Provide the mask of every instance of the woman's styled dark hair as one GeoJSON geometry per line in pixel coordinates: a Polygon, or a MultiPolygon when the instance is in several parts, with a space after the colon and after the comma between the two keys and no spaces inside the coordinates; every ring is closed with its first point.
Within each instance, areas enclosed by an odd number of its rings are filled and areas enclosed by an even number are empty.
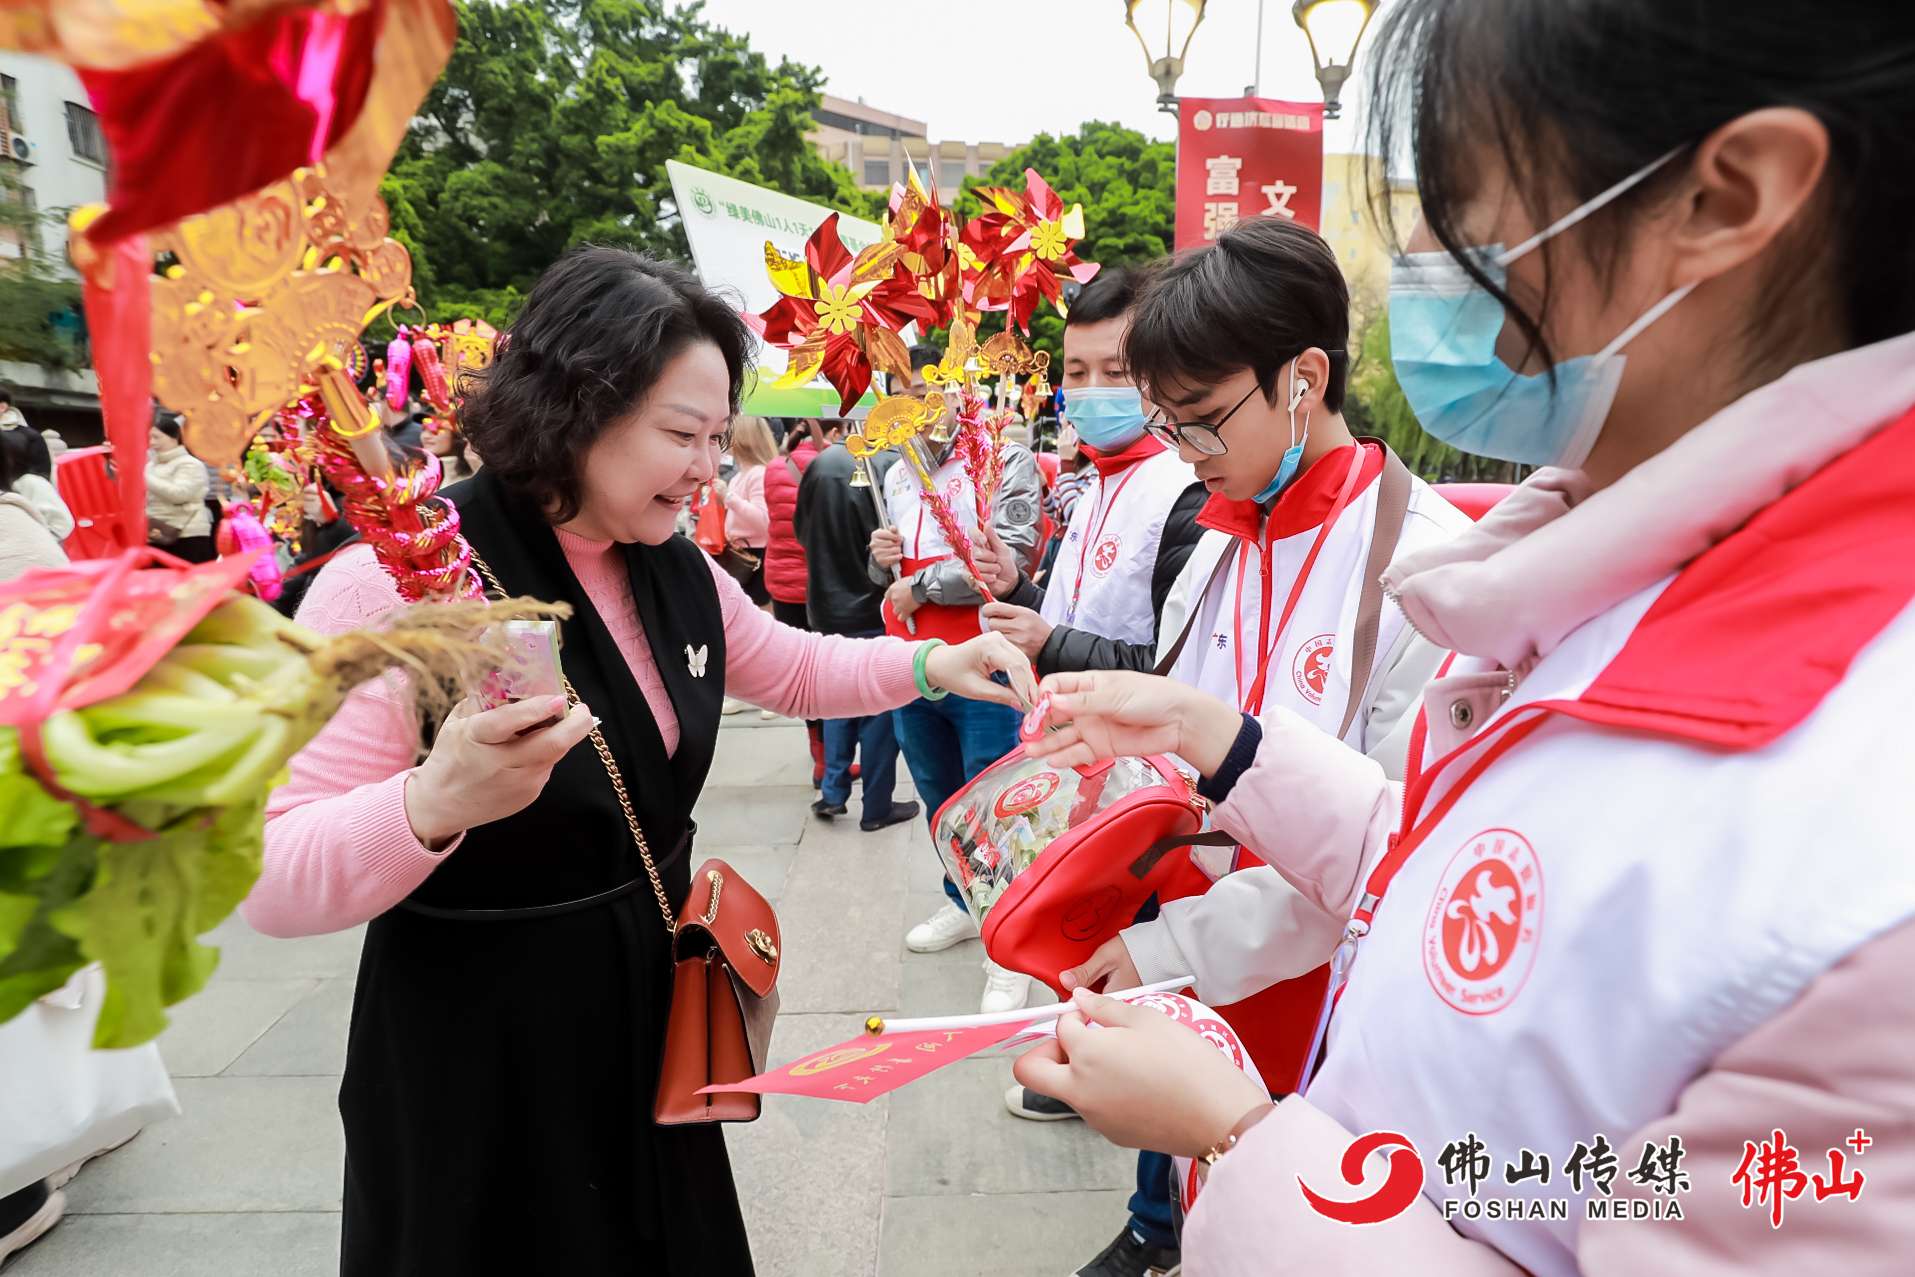
{"type": "Polygon", "coordinates": [[[730,371],[730,412],[738,413],[751,347],[747,328],[731,305],[705,288],[689,270],[620,248],[585,246],[569,251],[540,276],[512,327],[501,336],[494,364],[477,375],[459,414],[458,425],[488,470],[561,523],[578,515],[584,456],[606,427],[632,411],[651,390],[667,364],[687,348],[703,341],[717,345],[730,371]]]}
{"type": "Polygon", "coordinates": [[[1143,388],[1171,382],[1193,387],[1226,379],[1245,368],[1251,369],[1267,402],[1279,395],[1281,371],[1297,354],[1316,346],[1330,356],[1330,371],[1323,401],[1329,412],[1341,411],[1348,377],[1349,289],[1329,244],[1308,227],[1276,218],[1258,217],[1236,224],[1209,246],[1187,250],[1156,271],[1135,304],[1124,347],[1126,365],[1143,388]]]}
{"type": "Polygon", "coordinates": [[[161,411],[156,413],[153,423],[154,427],[175,441],[181,441],[183,432],[182,419],[178,416],[169,412],[161,411]]]}
{"type": "MultiPolygon", "coordinates": [[[[1535,226],[1541,227],[1669,153],[1680,152],[1671,164],[1591,216],[1585,250],[1599,271],[1612,270],[1629,219],[1669,196],[1681,179],[1681,161],[1712,131],[1745,113],[1786,105],[1813,113],[1829,132],[1831,150],[1814,221],[1791,231],[1792,249],[1776,256],[1774,295],[1802,294],[1804,281],[1822,281],[1808,300],[1840,317],[1852,343],[1865,344],[1915,329],[1915,257],[1908,231],[1915,223],[1915,178],[1907,158],[1915,127],[1915,5],[1867,0],[1823,0],[1811,8],[1781,0],[1400,0],[1392,6],[1371,50],[1370,150],[1384,156],[1413,155],[1423,220],[1441,246],[1503,303],[1536,352],[1551,357],[1540,327],[1548,293],[1532,314],[1480,272],[1458,220],[1481,175],[1472,166],[1484,148],[1499,156],[1535,226]]],[[[1750,313],[1750,332],[1775,342],[1799,309],[1778,305],[1750,313]]],[[[1380,164],[1373,173],[1370,208],[1388,226],[1390,204],[1380,164]]]]}

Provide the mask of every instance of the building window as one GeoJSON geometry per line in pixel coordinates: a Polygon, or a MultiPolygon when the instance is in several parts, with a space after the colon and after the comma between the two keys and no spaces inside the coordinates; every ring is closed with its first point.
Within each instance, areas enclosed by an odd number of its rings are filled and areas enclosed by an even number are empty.
{"type": "Polygon", "coordinates": [[[863,165],[863,184],[867,186],[889,185],[891,181],[891,171],[889,159],[866,159],[863,165]]]}
{"type": "Polygon", "coordinates": [[[0,74],[0,117],[4,117],[5,128],[10,131],[22,131],[18,102],[18,88],[16,79],[9,75],[0,74]]]}
{"type": "Polygon", "coordinates": [[[105,145],[96,114],[86,107],[69,101],[66,106],[69,141],[74,156],[104,166],[107,158],[105,145]]]}

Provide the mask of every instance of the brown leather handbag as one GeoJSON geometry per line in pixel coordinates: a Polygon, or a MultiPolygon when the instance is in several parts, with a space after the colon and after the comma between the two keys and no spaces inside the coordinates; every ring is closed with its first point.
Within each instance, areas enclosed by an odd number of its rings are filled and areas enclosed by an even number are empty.
{"type": "MultiPolygon", "coordinates": [[[[761,1097],[751,1093],[697,1094],[702,1087],[740,1082],[763,1070],[778,1005],[775,983],[779,972],[781,939],[776,915],[769,903],[723,860],[707,859],[693,875],[690,892],[680,913],[675,917],[619,768],[597,727],[589,735],[613,786],[672,941],[673,983],[653,1119],[660,1125],[754,1121],[761,1113],[761,1097]]],[[[566,695],[576,703],[568,679],[566,695]]]]}
{"type": "Polygon", "coordinates": [[[723,860],[709,859],[698,868],[675,930],[673,990],[654,1113],[658,1125],[756,1120],[761,1110],[761,1096],[749,1093],[696,1094],[704,1086],[740,1082],[763,1071],[779,998],[775,987],[780,958],[778,921],[771,905],[723,860]]]}
{"type": "MultiPolygon", "coordinates": [[[[779,1000],[775,986],[780,966],[780,930],[773,907],[724,861],[714,858],[703,863],[693,876],[689,895],[676,918],[616,760],[597,726],[588,735],[610,781],[672,941],[673,984],[653,1117],[659,1125],[754,1121],[761,1113],[761,1097],[751,1093],[696,1094],[703,1087],[742,1081],[763,1071],[779,1000]]],[[[504,592],[487,565],[475,555],[474,562],[494,592],[504,592]]],[[[563,689],[571,705],[580,701],[568,677],[563,689]]]]}

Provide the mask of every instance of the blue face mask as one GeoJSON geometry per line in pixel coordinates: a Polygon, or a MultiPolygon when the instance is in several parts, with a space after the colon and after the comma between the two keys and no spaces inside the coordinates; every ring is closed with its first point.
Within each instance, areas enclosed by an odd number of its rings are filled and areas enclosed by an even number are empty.
{"type": "Polygon", "coordinates": [[[1079,387],[1063,389],[1063,414],[1083,443],[1103,453],[1119,451],[1135,442],[1144,434],[1146,421],[1140,392],[1133,386],[1119,387],[1079,387]]]}
{"type": "Polygon", "coordinates": [[[1289,372],[1290,386],[1288,397],[1291,445],[1283,454],[1278,471],[1269,484],[1255,495],[1255,502],[1266,504],[1274,500],[1294,479],[1300,467],[1304,447],[1307,442],[1309,418],[1306,413],[1302,439],[1298,437],[1295,416],[1296,407],[1308,389],[1307,381],[1299,383],[1296,377],[1296,362],[1293,358],[1289,372]]]}
{"type": "MultiPolygon", "coordinates": [[[[1646,312],[1598,353],[1557,363],[1550,372],[1530,376],[1513,370],[1496,355],[1495,345],[1507,318],[1502,304],[1445,252],[1409,254],[1393,263],[1389,291],[1390,347],[1397,380],[1421,426],[1438,439],[1470,454],[1532,465],[1578,466],[1586,459],[1608,415],[1624,371],[1623,347],[1685,297],[1693,285],[1676,290],[1646,312]]],[[[1658,170],[1672,156],[1665,156],[1571,212],[1512,250],[1494,244],[1480,249],[1479,266],[1499,287],[1505,285],[1507,265],[1601,208],[1658,170]]]]}

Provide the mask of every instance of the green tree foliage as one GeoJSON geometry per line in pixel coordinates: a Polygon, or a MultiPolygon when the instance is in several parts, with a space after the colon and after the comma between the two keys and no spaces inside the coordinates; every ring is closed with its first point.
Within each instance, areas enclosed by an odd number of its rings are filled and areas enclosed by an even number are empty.
{"type": "Polygon", "coordinates": [[[0,261],[0,358],[70,371],[80,369],[85,362],[79,340],[81,292],[78,284],[60,277],[57,266],[44,247],[49,228],[42,224],[57,214],[36,214],[13,167],[0,165],[0,223],[22,246],[21,257],[0,261]]]}
{"type": "Polygon", "coordinates": [[[1525,472],[1524,467],[1462,453],[1423,431],[1395,377],[1390,360],[1388,313],[1380,313],[1362,328],[1358,358],[1352,369],[1344,413],[1352,432],[1382,439],[1401,457],[1409,469],[1429,481],[1492,482],[1519,482],[1525,472]]]}
{"type": "Polygon", "coordinates": [[[868,217],[878,207],[841,166],[823,160],[805,140],[822,81],[819,71],[785,60],[773,66],[741,37],[710,24],[697,6],[660,0],[459,0],[459,37],[445,74],[428,95],[381,189],[391,210],[394,233],[413,252],[417,292],[434,319],[472,314],[504,327],[539,273],[566,249],[584,242],[623,244],[661,256],[689,256],[663,163],[674,158],[868,217]]]}

